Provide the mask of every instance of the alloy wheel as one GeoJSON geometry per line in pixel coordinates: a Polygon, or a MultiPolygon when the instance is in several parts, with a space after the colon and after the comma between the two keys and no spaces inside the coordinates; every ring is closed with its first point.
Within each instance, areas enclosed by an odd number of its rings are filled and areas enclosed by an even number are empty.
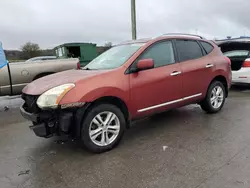
{"type": "Polygon", "coordinates": [[[114,113],[107,111],[103,112],[102,112],[96,115],[91,122],[89,128],[89,134],[91,141],[95,144],[99,146],[106,146],[113,143],[116,139],[119,134],[120,130],[120,123],[119,119],[114,113]]]}
{"type": "Polygon", "coordinates": [[[215,86],[212,91],[211,94],[210,99],[211,105],[214,106],[212,107],[216,109],[220,108],[223,103],[224,97],[224,93],[223,89],[219,86],[215,86]]]}

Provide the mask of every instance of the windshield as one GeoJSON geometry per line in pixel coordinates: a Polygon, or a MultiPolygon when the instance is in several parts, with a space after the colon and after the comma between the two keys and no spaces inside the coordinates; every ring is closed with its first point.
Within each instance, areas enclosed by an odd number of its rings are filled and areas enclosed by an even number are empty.
{"type": "Polygon", "coordinates": [[[129,44],[117,46],[113,47],[107,51],[103,53],[90,62],[87,66],[84,67],[84,69],[92,70],[107,69],[112,69],[117,68],[124,64],[134,53],[142,47],[145,43],[136,43],[132,44],[129,44]]]}

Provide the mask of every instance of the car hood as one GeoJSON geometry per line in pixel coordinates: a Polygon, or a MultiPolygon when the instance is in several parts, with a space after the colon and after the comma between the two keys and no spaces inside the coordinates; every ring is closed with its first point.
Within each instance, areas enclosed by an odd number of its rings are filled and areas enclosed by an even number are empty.
{"type": "Polygon", "coordinates": [[[65,71],[49,75],[36,80],[30,83],[24,88],[22,92],[29,95],[40,95],[46,91],[54,87],[65,84],[70,83],[76,83],[77,81],[86,79],[103,73],[109,71],[107,70],[68,70],[70,71],[65,71]]]}

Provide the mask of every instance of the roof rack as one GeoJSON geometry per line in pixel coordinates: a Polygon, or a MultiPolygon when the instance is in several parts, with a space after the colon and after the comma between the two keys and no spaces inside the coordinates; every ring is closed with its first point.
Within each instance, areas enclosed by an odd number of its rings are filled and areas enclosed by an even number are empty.
{"type": "Polygon", "coordinates": [[[199,35],[194,34],[180,33],[166,33],[168,34],[163,34],[163,36],[168,35],[183,35],[190,36],[197,37],[201,39],[205,39],[205,38],[199,35]]]}
{"type": "Polygon", "coordinates": [[[146,42],[150,40],[152,40],[152,38],[139,38],[141,39],[131,40],[127,40],[119,43],[119,45],[129,43],[133,43],[137,42],[138,43],[142,42],[146,42]]]}

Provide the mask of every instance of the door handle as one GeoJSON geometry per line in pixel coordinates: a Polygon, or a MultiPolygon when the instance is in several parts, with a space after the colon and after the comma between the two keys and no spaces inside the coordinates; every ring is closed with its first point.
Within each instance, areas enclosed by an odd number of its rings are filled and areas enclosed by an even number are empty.
{"type": "Polygon", "coordinates": [[[175,71],[170,74],[172,76],[176,76],[182,73],[179,71],[175,71]]]}
{"type": "Polygon", "coordinates": [[[206,68],[210,68],[214,66],[213,64],[208,64],[207,63],[206,68]]]}

